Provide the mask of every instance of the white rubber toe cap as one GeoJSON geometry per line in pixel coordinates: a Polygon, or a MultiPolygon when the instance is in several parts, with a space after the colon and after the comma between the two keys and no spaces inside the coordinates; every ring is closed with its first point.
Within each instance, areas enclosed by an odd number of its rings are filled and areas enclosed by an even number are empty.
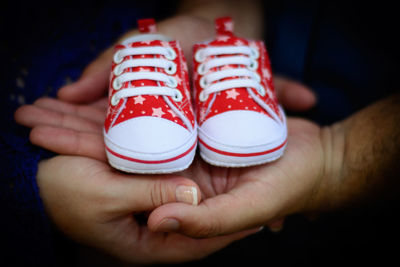
{"type": "Polygon", "coordinates": [[[133,152],[146,153],[164,153],[175,149],[183,145],[191,137],[191,133],[185,128],[173,122],[166,119],[155,117],[148,117],[137,117],[118,124],[110,128],[110,129],[106,135],[109,140],[122,149],[129,150],[133,152]]]}
{"type": "Polygon", "coordinates": [[[208,119],[201,125],[201,132],[214,141],[227,146],[244,147],[264,145],[269,144],[281,139],[285,131],[284,126],[278,123],[274,120],[266,115],[254,111],[234,110],[235,111],[230,111],[219,114],[208,119]]]}

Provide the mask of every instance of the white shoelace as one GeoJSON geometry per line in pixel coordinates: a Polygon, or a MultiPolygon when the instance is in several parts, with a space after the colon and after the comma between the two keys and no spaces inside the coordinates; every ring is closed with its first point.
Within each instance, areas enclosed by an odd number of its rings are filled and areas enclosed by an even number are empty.
{"type": "Polygon", "coordinates": [[[200,81],[200,85],[203,89],[200,93],[200,101],[205,101],[210,94],[233,88],[241,88],[239,87],[254,88],[260,95],[265,96],[265,90],[260,83],[260,77],[256,72],[258,65],[256,59],[258,58],[259,54],[257,50],[248,46],[225,46],[221,47],[208,47],[197,51],[195,58],[198,62],[203,62],[203,63],[199,65],[197,70],[200,75],[204,75],[200,81]],[[247,67],[241,67],[226,69],[222,68],[228,65],[243,65],[247,67]],[[208,61],[204,62],[206,58],[212,56],[220,56],[222,55],[223,57],[210,58],[208,61]],[[207,73],[210,69],[219,67],[219,69],[208,74],[207,73]],[[234,78],[224,81],[218,81],[226,78],[234,78]],[[223,55],[232,55],[234,56],[223,56],[223,55]]]}
{"type": "Polygon", "coordinates": [[[174,101],[182,101],[182,93],[175,87],[178,85],[176,79],[172,75],[176,73],[176,65],[172,60],[176,59],[176,54],[172,48],[159,46],[154,46],[150,47],[125,48],[116,52],[114,56],[114,61],[117,65],[114,69],[114,73],[117,77],[113,80],[112,88],[119,91],[113,95],[111,99],[111,105],[117,105],[120,99],[140,95],[155,95],[168,96],[172,97],[174,101]],[[159,85],[159,82],[164,82],[166,86],[147,86],[130,87],[121,89],[124,83],[137,80],[154,80],[159,85]],[[146,67],[163,68],[168,75],[160,72],[152,71],[127,72],[123,73],[125,69],[135,67],[146,67]],[[159,58],[130,59],[123,61],[125,57],[137,55],[162,55],[167,59],[159,58]]]}
{"type": "Polygon", "coordinates": [[[234,88],[247,88],[249,95],[275,119],[278,123],[283,123],[282,122],[278,115],[261,99],[251,90],[251,88],[255,89],[261,96],[265,96],[266,91],[260,82],[261,78],[256,71],[258,67],[257,59],[259,56],[259,52],[254,48],[247,46],[224,46],[220,47],[208,47],[203,49],[199,49],[196,53],[195,58],[198,62],[202,62],[198,67],[197,71],[200,75],[204,75],[200,80],[200,85],[203,89],[200,93],[199,97],[200,101],[206,101],[210,94],[234,88]],[[237,67],[225,69],[223,67],[228,65],[243,65],[246,67],[237,67]],[[211,68],[219,68],[211,73],[208,73],[211,68]],[[211,56],[217,56],[206,61],[206,58],[211,56]],[[233,78],[223,81],[219,81],[226,78],[233,78]],[[226,55],[233,55],[231,56],[224,56],[226,55]]]}

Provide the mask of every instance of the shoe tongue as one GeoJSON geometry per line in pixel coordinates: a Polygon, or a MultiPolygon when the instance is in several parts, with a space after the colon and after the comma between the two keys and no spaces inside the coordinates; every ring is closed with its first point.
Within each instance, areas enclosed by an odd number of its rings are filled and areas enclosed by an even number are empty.
{"type": "Polygon", "coordinates": [[[210,45],[231,45],[236,46],[249,45],[249,43],[246,39],[240,38],[234,35],[234,25],[231,17],[223,17],[215,19],[215,23],[216,39],[210,42],[210,45]]]}
{"type": "MultiPolygon", "coordinates": [[[[150,45],[151,46],[163,46],[162,42],[169,42],[173,40],[165,36],[157,33],[157,28],[154,19],[142,19],[138,21],[138,27],[140,34],[125,39],[120,43],[127,47],[141,47],[150,45]]],[[[130,82],[129,87],[155,86],[159,86],[159,82],[149,79],[143,79],[141,80],[135,80],[130,82]]],[[[165,105],[164,101],[162,97],[154,96],[143,96],[156,106],[161,106],[165,105]]],[[[142,66],[144,67],[134,67],[129,70],[135,72],[153,72],[157,69],[153,67],[142,66]]],[[[132,58],[141,59],[154,58],[154,55],[147,54],[149,55],[140,55],[132,56],[132,58]]],[[[127,105],[132,105],[133,101],[135,101],[133,97],[129,97],[127,101],[127,105]]]]}
{"type": "Polygon", "coordinates": [[[217,36],[222,35],[229,35],[233,36],[235,34],[233,33],[234,27],[233,22],[231,17],[220,17],[215,20],[215,28],[217,35],[217,36]]]}
{"type": "Polygon", "coordinates": [[[132,43],[147,41],[152,41],[157,40],[169,42],[171,41],[171,39],[163,35],[159,34],[141,34],[139,35],[134,36],[124,39],[121,43],[122,45],[127,46],[132,43]]]}
{"type": "Polygon", "coordinates": [[[159,34],[157,34],[157,29],[155,21],[153,18],[149,18],[151,19],[142,19],[138,20],[138,26],[139,32],[142,34],[134,36],[133,36],[126,39],[122,41],[122,45],[126,46],[132,43],[146,41],[152,41],[156,40],[165,41],[169,42],[171,39],[163,35],[159,34]]]}

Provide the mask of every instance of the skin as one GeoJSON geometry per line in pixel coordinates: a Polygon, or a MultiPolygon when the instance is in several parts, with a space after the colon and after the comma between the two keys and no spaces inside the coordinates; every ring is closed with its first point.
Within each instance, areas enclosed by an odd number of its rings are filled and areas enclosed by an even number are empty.
{"type": "Polygon", "coordinates": [[[178,185],[191,186],[196,186],[193,181],[177,175],[153,176],[130,176],[113,170],[106,162],[86,157],[74,156],[58,156],[40,163],[37,178],[40,194],[47,212],[58,229],[70,238],[80,243],[97,248],[125,262],[146,264],[163,262],[172,263],[198,259],[224,247],[230,243],[258,231],[258,229],[254,229],[235,234],[222,237],[203,239],[193,239],[180,234],[151,232],[145,224],[141,223],[146,217],[148,212],[163,204],[177,201],[175,190],[178,185]]]}
{"type": "MultiPolygon", "coordinates": [[[[395,183],[399,168],[396,163],[400,151],[399,116],[399,96],[393,96],[369,106],[345,120],[323,128],[309,121],[298,118],[288,118],[288,146],[283,158],[273,163],[250,168],[232,169],[209,166],[198,157],[187,171],[166,177],[146,177],[122,175],[111,170],[105,162],[104,146],[101,128],[107,103],[104,97],[113,50],[109,49],[87,67],[77,82],[60,89],[58,99],[40,99],[32,105],[22,107],[14,114],[19,123],[33,128],[30,136],[32,143],[64,155],[42,163],[39,167],[38,181],[47,210],[60,229],[77,241],[96,246],[120,258],[135,262],[183,261],[202,257],[225,246],[234,240],[246,236],[249,232],[228,236],[224,235],[250,229],[264,225],[279,229],[285,216],[295,213],[319,213],[361,204],[382,196],[389,186],[395,183]],[[116,204],[112,205],[110,198],[120,205],[128,203],[122,196],[132,197],[130,193],[117,194],[117,181],[134,182],[136,178],[146,184],[158,179],[176,189],[176,183],[186,183],[199,188],[203,201],[197,206],[178,203],[171,193],[157,202],[150,200],[153,205],[137,205],[153,191],[147,191],[131,201],[132,207],[123,210],[116,204]],[[131,213],[149,211],[148,226],[141,226],[132,218],[131,213]],[[213,239],[195,240],[173,233],[167,235],[163,232],[177,232],[193,237],[214,237],[213,239]],[[187,253],[186,249],[196,245],[196,252],[187,253]],[[68,168],[69,172],[59,172],[64,168],[68,168]],[[97,179],[103,182],[97,187],[97,179]],[[106,197],[102,198],[99,192],[103,192],[106,197]],[[74,225],[77,220],[84,223],[74,225]]],[[[201,11],[211,8],[209,1],[204,1],[204,6],[195,12],[182,8],[188,14],[169,19],[159,24],[159,31],[180,40],[188,56],[192,43],[211,37],[212,22],[201,11]],[[196,35],[191,29],[196,25],[196,35]]],[[[289,110],[304,110],[312,106],[316,100],[311,91],[301,85],[285,79],[275,78],[276,90],[281,103],[289,110]]]]}
{"type": "MultiPolygon", "coordinates": [[[[231,235],[221,237],[198,240],[175,234],[155,233],[131,214],[140,214],[144,219],[154,209],[166,203],[179,201],[191,203],[191,196],[186,195],[183,199],[178,199],[175,189],[182,185],[196,187],[199,194],[196,198],[201,199],[200,190],[194,181],[180,175],[148,176],[137,176],[125,175],[115,171],[106,163],[101,131],[107,104],[104,94],[108,83],[107,79],[112,55],[112,48],[105,51],[85,69],[79,81],[60,89],[59,100],[51,99],[39,99],[34,104],[21,107],[15,114],[16,121],[33,129],[29,138],[35,144],[41,144],[51,150],[66,155],[77,155],[81,156],[58,156],[40,163],[37,178],[41,196],[47,212],[55,224],[62,232],[75,241],[98,248],[126,262],[136,263],[180,262],[201,258],[224,247],[230,243],[258,231],[259,227],[231,235]],[[75,105],[66,102],[83,103],[87,104],[75,105]]],[[[197,17],[179,16],[157,24],[161,33],[180,39],[190,33],[194,36],[190,29],[197,26],[205,31],[199,31],[195,37],[181,43],[188,51],[193,42],[199,41],[212,33],[212,22],[197,17]]],[[[282,81],[282,88],[289,87],[300,88],[299,95],[304,91],[303,87],[295,83],[282,81]]],[[[122,37],[138,33],[135,30],[122,37]]]]}
{"type": "MultiPolygon", "coordinates": [[[[288,120],[289,133],[287,150],[282,158],[274,163],[257,167],[226,171],[215,170],[211,171],[210,183],[215,184],[215,178],[212,174],[218,173],[217,178],[222,185],[216,196],[204,200],[199,206],[188,208],[176,203],[164,205],[151,213],[148,224],[150,228],[156,231],[173,231],[196,237],[217,236],[264,224],[272,220],[296,213],[311,214],[320,214],[324,212],[353,208],[378,199],[383,199],[395,196],[400,170],[397,162],[400,152],[400,133],[397,126],[400,121],[399,94],[382,100],[364,109],[345,120],[323,129],[308,121],[292,118],[288,120]],[[169,220],[176,220],[180,227],[170,230],[162,224],[169,220]]],[[[199,181],[200,188],[208,187],[199,181]]]]}
{"type": "MultiPolygon", "coordinates": [[[[197,187],[199,193],[198,198],[211,198],[239,184],[242,178],[236,177],[229,187],[225,185],[230,178],[228,169],[209,166],[199,158],[195,158],[195,163],[185,172],[170,175],[146,176],[123,174],[112,169],[107,163],[103,142],[102,129],[106,108],[103,99],[89,104],[72,104],[57,99],[40,98],[34,104],[20,107],[15,114],[16,122],[33,128],[30,135],[31,142],[60,154],[73,156],[58,156],[40,163],[37,178],[41,196],[49,215],[60,230],[75,241],[96,247],[127,262],[144,263],[167,262],[179,262],[201,258],[223,247],[236,240],[258,231],[259,226],[247,231],[210,239],[194,239],[178,234],[155,233],[147,226],[139,223],[131,214],[152,214],[151,211],[165,204],[178,201],[174,190],[180,185],[197,187]]],[[[294,82],[277,78],[278,91],[282,93],[287,90],[294,91],[300,94],[307,92],[308,89],[294,82]]],[[[279,218],[270,223],[272,228],[279,228],[284,221],[279,218]]],[[[297,107],[298,103],[294,102],[287,105],[297,107]]],[[[189,197],[189,203],[193,200],[189,197]]]]}

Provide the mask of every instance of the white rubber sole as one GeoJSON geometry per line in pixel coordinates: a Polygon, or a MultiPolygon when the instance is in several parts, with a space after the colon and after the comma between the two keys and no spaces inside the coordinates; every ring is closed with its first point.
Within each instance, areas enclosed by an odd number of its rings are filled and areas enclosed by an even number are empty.
{"type": "Polygon", "coordinates": [[[287,134],[286,130],[284,131],[279,139],[271,143],[252,147],[245,147],[231,146],[219,143],[209,137],[199,129],[199,142],[200,154],[203,159],[210,164],[223,167],[245,167],[259,165],[277,160],[282,156],[287,144],[287,134]]]}
{"type": "Polygon", "coordinates": [[[131,173],[152,174],[156,174],[171,173],[181,171],[189,167],[193,160],[196,152],[197,142],[197,131],[194,131],[191,136],[186,142],[175,149],[160,153],[146,153],[129,150],[118,145],[104,133],[104,137],[106,152],[110,165],[115,168],[122,171],[131,173]]]}

